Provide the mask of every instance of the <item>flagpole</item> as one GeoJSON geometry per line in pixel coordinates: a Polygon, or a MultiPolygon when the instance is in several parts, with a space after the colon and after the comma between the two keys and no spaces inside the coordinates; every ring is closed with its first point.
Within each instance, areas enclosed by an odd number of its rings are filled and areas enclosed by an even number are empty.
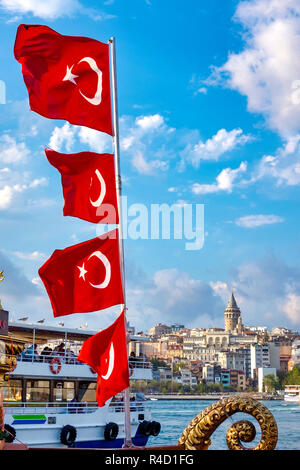
{"type": "MultiPolygon", "coordinates": [[[[124,252],[122,221],[122,209],[121,205],[122,185],[120,166],[120,155],[119,132],[118,109],[117,84],[116,69],[116,52],[115,39],[113,36],[109,41],[111,48],[112,76],[113,105],[114,143],[116,178],[117,197],[119,218],[119,249],[121,266],[122,280],[124,299],[124,316],[126,340],[128,336],[126,314],[126,302],[125,279],[124,252]]],[[[131,432],[130,407],[130,389],[128,388],[124,390],[124,404],[125,426],[125,436],[124,447],[132,447],[131,432]]],[[[127,363],[128,361],[128,342],[127,344],[127,363]]]]}

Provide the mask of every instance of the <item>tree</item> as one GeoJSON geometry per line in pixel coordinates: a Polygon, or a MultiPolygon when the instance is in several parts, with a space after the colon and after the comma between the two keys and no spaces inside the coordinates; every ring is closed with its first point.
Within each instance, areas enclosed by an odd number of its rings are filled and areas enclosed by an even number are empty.
{"type": "Polygon", "coordinates": [[[267,392],[271,392],[275,390],[278,382],[275,377],[274,374],[268,374],[264,376],[263,381],[263,385],[265,389],[267,392]]]}
{"type": "Polygon", "coordinates": [[[297,366],[294,366],[292,370],[287,373],[285,377],[282,381],[282,385],[284,386],[289,385],[300,385],[300,366],[296,365],[297,366]]]}
{"type": "Polygon", "coordinates": [[[185,367],[185,363],[183,362],[178,362],[178,363],[174,365],[173,372],[179,372],[180,369],[185,367]]]}
{"type": "Polygon", "coordinates": [[[150,360],[150,361],[152,364],[154,369],[156,369],[160,367],[166,368],[168,367],[167,363],[163,361],[156,358],[157,357],[152,357],[150,360]]]}

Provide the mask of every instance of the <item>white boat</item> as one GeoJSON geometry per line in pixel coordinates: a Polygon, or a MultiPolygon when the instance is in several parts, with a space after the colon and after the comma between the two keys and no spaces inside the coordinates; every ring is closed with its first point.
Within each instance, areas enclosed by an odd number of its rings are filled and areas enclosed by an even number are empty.
{"type": "MultiPolygon", "coordinates": [[[[98,407],[96,400],[96,375],[88,365],[78,362],[76,358],[82,343],[97,332],[77,329],[64,330],[60,327],[53,327],[11,322],[8,330],[15,336],[26,340],[28,346],[18,358],[15,370],[9,374],[3,388],[5,423],[6,430],[10,433],[10,442],[25,443],[29,448],[36,447],[56,448],[61,447],[90,448],[121,448],[125,439],[124,419],[124,408],[121,395],[109,400],[104,407],[98,407]],[[63,343],[63,350],[54,350],[58,345],[63,343]],[[52,348],[51,352],[45,348],[52,348]]],[[[130,409],[132,443],[138,446],[145,446],[150,435],[156,436],[160,431],[160,423],[151,420],[150,410],[142,394],[132,395],[130,409]]],[[[139,379],[152,380],[152,364],[145,358],[138,358],[131,362],[131,380],[139,379]]],[[[135,337],[131,336],[131,341],[135,341],[135,337]]]]}
{"type": "Polygon", "coordinates": [[[299,403],[300,403],[300,385],[288,385],[285,387],[284,394],[284,399],[286,402],[299,403]]]}

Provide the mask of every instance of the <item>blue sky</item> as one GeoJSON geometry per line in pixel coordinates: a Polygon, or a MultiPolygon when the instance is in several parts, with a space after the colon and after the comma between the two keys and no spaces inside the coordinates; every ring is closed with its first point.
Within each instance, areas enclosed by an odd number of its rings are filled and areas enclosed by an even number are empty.
{"type": "MultiPolygon", "coordinates": [[[[122,174],[124,179],[123,192],[129,203],[205,204],[205,243],[200,251],[185,251],[184,240],[126,240],[125,245],[126,281],[129,320],[137,329],[146,331],[157,322],[181,322],[190,327],[223,326],[223,312],[233,287],[245,325],[286,326],[299,330],[300,320],[299,206],[300,164],[300,68],[298,59],[300,48],[300,7],[297,0],[208,1],[150,0],[64,1],[0,0],[1,41],[0,50],[1,63],[0,78],[6,85],[6,104],[0,104],[0,204],[1,238],[0,265],[8,277],[0,287],[1,301],[15,319],[28,315],[32,322],[43,318],[55,325],[48,299],[38,277],[38,269],[53,251],[96,236],[95,225],[62,215],[63,202],[58,172],[48,164],[43,151],[45,144],[65,153],[86,150],[111,151],[111,139],[106,135],[58,121],[49,120],[29,111],[27,94],[19,65],[13,57],[13,46],[18,23],[45,24],[62,34],[86,36],[105,42],[113,35],[116,39],[122,174]]],[[[74,327],[86,322],[92,329],[105,327],[115,318],[116,309],[98,314],[78,314],[64,318],[65,324],[74,327]]]]}

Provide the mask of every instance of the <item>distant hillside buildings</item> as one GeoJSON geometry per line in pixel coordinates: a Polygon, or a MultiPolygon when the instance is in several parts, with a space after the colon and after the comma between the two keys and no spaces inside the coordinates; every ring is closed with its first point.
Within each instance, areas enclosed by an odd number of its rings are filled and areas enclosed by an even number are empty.
{"type": "Polygon", "coordinates": [[[221,384],[236,390],[244,390],[249,386],[263,390],[263,376],[272,373],[276,376],[278,371],[286,372],[292,368],[294,364],[300,364],[300,335],[295,331],[289,330],[283,327],[274,328],[270,331],[265,327],[249,327],[243,325],[241,312],[232,291],[227,307],[224,312],[224,320],[225,328],[197,328],[189,329],[181,325],[167,325],[160,323],[150,328],[148,341],[144,341],[139,345],[135,341],[135,347],[149,358],[155,358],[168,364],[168,367],[158,367],[153,371],[154,379],[162,381],[174,380],[184,385],[194,386],[198,383],[221,384]]]}

